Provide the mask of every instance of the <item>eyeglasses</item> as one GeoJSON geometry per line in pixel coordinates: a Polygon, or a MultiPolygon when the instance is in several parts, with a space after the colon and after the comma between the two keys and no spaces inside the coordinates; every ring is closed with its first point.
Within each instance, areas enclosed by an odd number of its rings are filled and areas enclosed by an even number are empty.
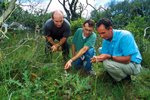
{"type": "Polygon", "coordinates": [[[91,30],[84,28],[85,31],[91,33],[94,31],[92,30],[91,30]]]}

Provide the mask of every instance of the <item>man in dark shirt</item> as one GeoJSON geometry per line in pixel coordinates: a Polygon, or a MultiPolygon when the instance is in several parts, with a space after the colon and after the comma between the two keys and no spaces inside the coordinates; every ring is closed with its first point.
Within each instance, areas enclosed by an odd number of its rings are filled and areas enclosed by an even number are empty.
{"type": "Polygon", "coordinates": [[[68,38],[71,32],[70,27],[70,23],[65,19],[63,14],[62,11],[58,10],[55,10],[52,14],[52,18],[47,20],[44,26],[44,35],[46,39],[46,50],[45,48],[46,53],[51,52],[49,53],[59,50],[59,47],[61,47],[63,52],[62,52],[64,60],[67,60],[67,58],[69,54],[69,46],[67,42],[67,38],[68,38]],[[56,40],[58,41],[55,41],[56,40]]]}

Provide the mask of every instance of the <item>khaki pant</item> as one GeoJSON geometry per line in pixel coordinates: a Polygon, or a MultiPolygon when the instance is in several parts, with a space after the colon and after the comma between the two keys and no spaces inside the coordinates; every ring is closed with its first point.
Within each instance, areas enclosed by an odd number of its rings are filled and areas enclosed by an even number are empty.
{"type": "Polygon", "coordinates": [[[114,60],[107,60],[103,61],[103,63],[104,67],[107,71],[112,77],[113,78],[117,81],[119,81],[126,77],[128,75],[137,75],[141,70],[142,69],[141,64],[137,64],[130,62],[129,64],[125,64],[113,61],[114,60]]]}

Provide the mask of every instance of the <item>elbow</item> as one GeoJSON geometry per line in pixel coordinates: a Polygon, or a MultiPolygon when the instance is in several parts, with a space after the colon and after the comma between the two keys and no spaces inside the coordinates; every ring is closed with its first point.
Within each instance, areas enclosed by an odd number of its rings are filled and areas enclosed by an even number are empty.
{"type": "Polygon", "coordinates": [[[129,56],[128,60],[127,58],[125,62],[123,63],[128,64],[131,62],[130,57],[129,56]]]}
{"type": "Polygon", "coordinates": [[[82,52],[83,50],[83,53],[87,52],[89,48],[86,46],[87,47],[83,47],[82,52]]]}

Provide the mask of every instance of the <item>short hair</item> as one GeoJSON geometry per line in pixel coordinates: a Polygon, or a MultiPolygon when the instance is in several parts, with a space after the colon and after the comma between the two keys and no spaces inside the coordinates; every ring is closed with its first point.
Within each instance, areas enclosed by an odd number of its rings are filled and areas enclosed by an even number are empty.
{"type": "Polygon", "coordinates": [[[61,14],[64,16],[63,12],[60,10],[56,10],[52,12],[51,18],[54,19],[54,14],[57,12],[63,13],[61,14]]]}
{"type": "Polygon", "coordinates": [[[97,28],[101,25],[103,24],[104,25],[106,29],[109,29],[111,25],[112,27],[112,22],[110,20],[106,18],[103,18],[99,20],[96,24],[96,28],[97,28]]]}
{"type": "Polygon", "coordinates": [[[83,24],[84,26],[87,22],[90,27],[95,27],[95,23],[94,20],[90,19],[86,20],[83,24]]]}

